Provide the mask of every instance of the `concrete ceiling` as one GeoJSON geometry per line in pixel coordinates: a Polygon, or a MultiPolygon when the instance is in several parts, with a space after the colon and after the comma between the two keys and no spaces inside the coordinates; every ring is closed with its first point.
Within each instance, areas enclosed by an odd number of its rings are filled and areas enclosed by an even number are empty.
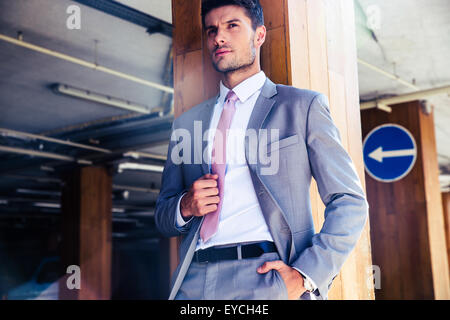
{"type": "MultiPolygon", "coordinates": [[[[156,89],[93,70],[37,52],[0,41],[0,85],[1,127],[35,133],[44,132],[68,126],[125,114],[131,112],[53,93],[49,86],[54,83],[62,83],[142,104],[147,105],[151,108],[160,106],[162,92],[156,89]]],[[[66,10],[74,1],[32,0],[2,1],[0,3],[0,29],[2,34],[16,38],[18,30],[22,32],[24,41],[88,61],[147,80],[163,84],[164,67],[171,45],[171,38],[158,34],[149,35],[144,28],[83,5],[74,3],[81,7],[81,30],[69,30],[66,26],[67,15],[66,10]],[[98,41],[96,54],[95,41],[98,41]]]]}
{"type": "MultiPolygon", "coordinates": [[[[168,146],[161,146],[161,137],[165,135],[157,129],[152,131],[152,124],[156,128],[167,127],[165,117],[160,120],[138,115],[129,111],[102,104],[54,93],[51,87],[56,82],[149,106],[149,110],[163,106],[165,95],[163,91],[124,79],[87,68],[12,44],[0,40],[0,127],[35,134],[50,134],[55,137],[79,142],[112,150],[119,149],[125,150],[134,144],[144,146],[131,149],[135,151],[145,151],[165,155],[168,146]]],[[[171,48],[172,38],[158,33],[149,34],[146,28],[74,1],[64,0],[0,0],[0,34],[14,38],[21,32],[23,41],[112,69],[151,82],[166,85],[168,71],[166,64],[171,48]],[[81,8],[81,30],[70,30],[66,27],[67,7],[75,4],[81,8]]],[[[47,203],[58,203],[58,192],[61,182],[58,178],[59,168],[66,166],[64,162],[0,152],[0,214],[36,211],[47,214],[56,213],[58,209],[38,208],[33,205],[39,196],[47,203]],[[52,196],[23,194],[23,190],[34,190],[52,192],[52,196]]],[[[149,172],[124,171],[114,173],[114,186],[127,186],[148,191],[130,191],[126,200],[116,196],[121,190],[116,188],[113,206],[116,214],[124,207],[133,208],[130,213],[151,216],[157,193],[149,191],[159,189],[161,173],[149,172]]],[[[71,155],[75,151],[48,144],[0,136],[0,144],[71,155]]],[[[171,20],[170,1],[121,1],[154,16],[156,10],[164,14],[158,15],[163,21],[171,20]]],[[[121,152],[107,162],[114,166],[126,161],[162,165],[161,161],[139,160],[123,157],[121,152]]]]}
{"type": "Polygon", "coordinates": [[[158,18],[169,23],[172,23],[172,0],[118,0],[116,1],[135,9],[143,12],[147,14],[158,18]]]}

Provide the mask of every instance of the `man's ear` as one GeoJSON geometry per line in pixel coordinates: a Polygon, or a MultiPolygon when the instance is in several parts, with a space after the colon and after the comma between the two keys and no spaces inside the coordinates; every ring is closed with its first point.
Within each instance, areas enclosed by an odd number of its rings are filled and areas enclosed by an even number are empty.
{"type": "Polygon", "coordinates": [[[263,24],[263,26],[257,27],[256,31],[255,32],[255,38],[256,44],[258,47],[262,46],[265,41],[266,37],[266,28],[263,24]]]}

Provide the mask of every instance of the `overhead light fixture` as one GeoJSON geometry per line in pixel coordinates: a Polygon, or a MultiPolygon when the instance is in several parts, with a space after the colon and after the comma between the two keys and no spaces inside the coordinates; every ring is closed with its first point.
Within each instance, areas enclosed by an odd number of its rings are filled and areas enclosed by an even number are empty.
{"type": "Polygon", "coordinates": [[[132,186],[122,185],[113,185],[113,189],[116,190],[124,190],[136,192],[145,193],[154,193],[159,194],[160,190],[158,189],[145,188],[132,186]]]}
{"type": "Polygon", "coordinates": [[[128,236],[126,235],[128,234],[124,233],[113,232],[112,235],[113,238],[125,238],[128,236]]]}
{"type": "Polygon", "coordinates": [[[150,114],[150,107],[141,104],[118,98],[105,95],[100,93],[96,93],[89,90],[77,88],[68,85],[62,84],[57,84],[53,86],[55,92],[79,98],[116,107],[127,110],[144,114],[150,114]]]}
{"type": "Polygon", "coordinates": [[[52,196],[57,197],[61,196],[61,192],[59,191],[38,190],[27,189],[23,188],[19,188],[15,190],[17,191],[16,192],[21,194],[40,195],[52,196]]]}
{"type": "MultiPolygon", "coordinates": [[[[61,208],[61,205],[57,203],[36,202],[35,202],[34,201],[33,206],[42,208],[59,209],[61,208]]],[[[125,209],[121,208],[117,208],[113,207],[112,210],[113,213],[124,213],[125,211],[125,209]]]]}
{"type": "Polygon", "coordinates": [[[113,193],[113,200],[128,200],[130,192],[127,190],[114,190],[113,193]]]}
{"type": "Polygon", "coordinates": [[[121,163],[118,168],[118,172],[121,173],[125,170],[134,170],[147,171],[161,173],[163,172],[164,168],[163,166],[152,165],[135,163],[124,162],[126,163],[121,163]]]}
{"type": "Polygon", "coordinates": [[[128,152],[123,155],[125,157],[130,157],[135,159],[146,158],[157,160],[163,160],[163,161],[167,160],[167,157],[163,155],[153,154],[144,152],[130,151],[132,152],[128,152]]]}
{"type": "Polygon", "coordinates": [[[56,203],[48,203],[40,202],[36,202],[32,204],[34,205],[33,206],[45,208],[50,208],[59,209],[61,207],[60,204],[56,203]]]}

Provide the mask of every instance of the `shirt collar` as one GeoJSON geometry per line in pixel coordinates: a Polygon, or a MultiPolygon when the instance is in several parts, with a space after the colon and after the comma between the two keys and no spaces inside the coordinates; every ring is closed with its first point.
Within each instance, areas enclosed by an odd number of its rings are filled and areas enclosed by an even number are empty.
{"type": "MultiPolygon", "coordinates": [[[[233,90],[239,99],[242,104],[255,93],[262,88],[266,80],[266,76],[264,72],[260,70],[260,72],[256,74],[245,80],[236,86],[233,90]]],[[[224,85],[222,81],[220,81],[220,90],[219,101],[223,102],[227,95],[230,90],[224,85]]]]}

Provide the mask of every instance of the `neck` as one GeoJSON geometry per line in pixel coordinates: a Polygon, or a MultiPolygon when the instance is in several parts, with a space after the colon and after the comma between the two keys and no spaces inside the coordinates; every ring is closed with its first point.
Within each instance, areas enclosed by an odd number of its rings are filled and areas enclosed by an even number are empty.
{"type": "Polygon", "coordinates": [[[222,81],[225,86],[230,90],[234,88],[242,82],[260,72],[261,70],[260,66],[259,64],[255,64],[253,65],[243,69],[236,70],[232,72],[223,73],[223,77],[222,81]]]}

